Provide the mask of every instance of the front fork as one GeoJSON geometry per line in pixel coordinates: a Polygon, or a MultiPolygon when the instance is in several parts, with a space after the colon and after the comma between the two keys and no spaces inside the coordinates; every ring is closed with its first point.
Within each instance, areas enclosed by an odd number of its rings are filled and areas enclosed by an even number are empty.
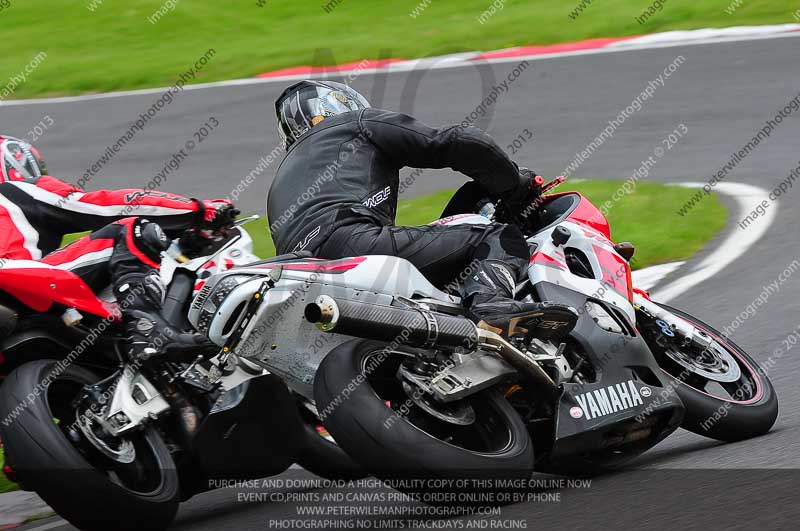
{"type": "Polygon", "coordinates": [[[662,331],[664,335],[674,339],[677,343],[685,346],[694,345],[703,351],[711,345],[713,339],[703,331],[695,327],[683,319],[650,300],[650,299],[638,293],[634,293],[634,303],[636,308],[644,313],[654,321],[657,326],[661,327],[662,331]]]}

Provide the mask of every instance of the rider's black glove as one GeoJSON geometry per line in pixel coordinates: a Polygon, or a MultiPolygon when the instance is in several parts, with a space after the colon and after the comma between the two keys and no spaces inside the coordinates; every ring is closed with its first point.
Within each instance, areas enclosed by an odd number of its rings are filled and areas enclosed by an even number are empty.
{"type": "Polygon", "coordinates": [[[217,232],[209,229],[192,228],[184,231],[179,240],[179,247],[184,255],[191,258],[212,254],[225,238],[217,232]]]}
{"type": "Polygon", "coordinates": [[[233,224],[240,211],[234,207],[233,203],[224,199],[216,199],[214,200],[205,200],[201,202],[204,210],[204,219],[202,228],[216,231],[228,227],[233,224]]]}
{"type": "Polygon", "coordinates": [[[185,231],[179,241],[179,246],[185,255],[194,257],[209,254],[226,238],[229,228],[233,226],[236,218],[240,213],[231,202],[225,199],[197,201],[200,207],[199,211],[201,216],[199,224],[185,231]]]}
{"type": "Polygon", "coordinates": [[[519,182],[517,187],[513,190],[505,194],[502,198],[505,210],[512,216],[526,216],[533,207],[533,205],[538,197],[541,186],[545,180],[534,171],[527,168],[521,167],[519,170],[519,182]]]}

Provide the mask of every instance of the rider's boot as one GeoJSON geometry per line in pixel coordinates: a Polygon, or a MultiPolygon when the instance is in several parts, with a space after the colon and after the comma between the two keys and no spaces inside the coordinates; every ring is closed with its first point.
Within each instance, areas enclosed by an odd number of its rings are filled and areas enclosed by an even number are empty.
{"type": "Polygon", "coordinates": [[[109,265],[114,293],[120,306],[122,319],[128,338],[127,351],[131,358],[142,360],[158,354],[166,354],[178,357],[195,357],[199,350],[210,348],[210,344],[204,336],[178,330],[163,317],[162,312],[166,291],[157,270],[161,260],[161,253],[169,246],[169,240],[158,224],[141,218],[126,218],[116,223],[115,245],[109,265]]]}
{"type": "Polygon", "coordinates": [[[155,269],[152,273],[131,273],[120,278],[114,285],[114,291],[121,308],[123,324],[127,335],[127,353],[130,358],[143,361],[157,355],[165,355],[180,360],[191,360],[200,352],[214,346],[203,336],[196,333],[189,333],[179,330],[166,321],[161,312],[166,291],[155,269]]]}
{"type": "Polygon", "coordinates": [[[476,265],[476,271],[464,281],[464,292],[469,308],[469,313],[474,320],[500,330],[501,335],[508,337],[518,335],[524,335],[544,339],[556,339],[566,336],[575,326],[578,316],[577,312],[569,306],[547,302],[522,302],[513,299],[517,276],[508,263],[495,260],[485,260],[476,265]]]}

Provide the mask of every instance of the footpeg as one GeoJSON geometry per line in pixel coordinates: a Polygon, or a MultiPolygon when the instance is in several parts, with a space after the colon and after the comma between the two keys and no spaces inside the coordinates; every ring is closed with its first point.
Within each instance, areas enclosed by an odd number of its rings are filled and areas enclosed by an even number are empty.
{"type": "Polygon", "coordinates": [[[480,323],[479,327],[496,331],[502,329],[507,331],[501,335],[508,338],[523,336],[528,340],[535,338],[546,340],[563,338],[571,332],[577,322],[578,316],[577,311],[570,307],[558,305],[550,305],[541,302],[539,309],[486,319],[480,323]]]}

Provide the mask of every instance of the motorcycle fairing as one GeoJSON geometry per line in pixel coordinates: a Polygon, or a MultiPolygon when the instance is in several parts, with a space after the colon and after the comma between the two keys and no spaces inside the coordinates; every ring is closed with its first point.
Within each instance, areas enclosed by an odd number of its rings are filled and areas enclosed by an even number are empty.
{"type": "MultiPolygon", "coordinates": [[[[408,260],[392,256],[372,255],[333,260],[324,260],[313,258],[283,262],[274,262],[250,266],[235,267],[222,274],[212,275],[192,305],[189,315],[189,321],[196,327],[198,323],[200,306],[209,298],[213,298],[213,293],[224,279],[232,275],[249,275],[262,278],[278,266],[281,270],[280,279],[282,283],[316,283],[374,293],[382,293],[409,298],[432,298],[453,303],[459,303],[458,297],[447,294],[433,286],[408,260]]],[[[253,295],[245,289],[243,293],[245,297],[253,295]]]]}
{"type": "Polygon", "coordinates": [[[266,292],[265,300],[242,334],[242,340],[237,349],[238,354],[260,363],[271,372],[287,377],[294,389],[309,397],[315,371],[325,354],[352,337],[327,333],[320,342],[319,330],[303,317],[305,306],[324,292],[340,298],[389,305],[398,297],[410,299],[433,299],[457,304],[460,300],[437,289],[407,260],[390,256],[373,255],[336,260],[305,259],[237,267],[211,277],[192,303],[189,313],[189,321],[218,345],[224,345],[240,316],[234,309],[244,306],[254,295],[263,280],[277,268],[281,270],[275,286],[266,292]],[[242,282],[222,296],[216,297],[219,290],[228,290],[227,278],[246,275],[253,278],[242,282]],[[283,337],[296,337],[296,344],[288,345],[277,340],[283,337]],[[307,389],[295,389],[295,385],[303,385],[307,389]]]}
{"type": "Polygon", "coordinates": [[[536,244],[536,252],[532,255],[528,269],[528,276],[533,285],[544,282],[560,285],[581,293],[589,294],[612,305],[624,314],[632,326],[636,318],[632,300],[631,270],[627,261],[614,250],[613,243],[601,234],[588,227],[574,222],[570,216],[566,220],[543,230],[528,239],[529,244],[536,244]],[[575,271],[569,265],[567,253],[573,253],[582,257],[590,268],[589,275],[584,272],[575,271]],[[571,238],[563,245],[556,245],[553,240],[553,233],[556,227],[563,227],[569,230],[571,238]]]}
{"type": "MultiPolygon", "coordinates": [[[[631,324],[635,323],[635,312],[633,306],[633,289],[630,266],[626,260],[616,252],[610,237],[610,229],[607,219],[588,199],[575,191],[545,196],[538,212],[540,222],[544,227],[527,240],[536,250],[531,256],[528,272],[532,285],[543,280],[566,286],[583,293],[588,293],[608,302],[623,311],[631,324]],[[588,258],[591,266],[592,278],[578,276],[571,271],[564,251],[564,247],[578,250],[588,258]],[[563,246],[555,245],[552,239],[553,230],[558,226],[563,226],[571,232],[570,240],[563,246]]],[[[489,224],[490,220],[478,214],[456,214],[431,223],[437,225],[489,224]]]]}
{"type": "Polygon", "coordinates": [[[71,271],[57,269],[26,260],[25,265],[8,262],[0,273],[0,290],[5,291],[38,313],[48,311],[54,302],[107,319],[117,319],[119,312],[115,305],[106,302],[98,298],[87,284],[77,275],[71,271]]]}
{"type": "Polygon", "coordinates": [[[557,404],[552,448],[547,454],[543,469],[552,466],[585,466],[612,465],[637,455],[661,441],[679,426],[684,414],[684,407],[672,388],[662,380],[662,373],[643,338],[630,331],[619,333],[607,331],[599,326],[585,309],[587,301],[593,298],[564,286],[542,281],[533,286],[538,298],[570,305],[578,309],[580,316],[570,336],[595,370],[595,381],[583,383],[563,383],[560,387],[561,393],[557,404]],[[619,385],[629,393],[627,398],[620,392],[608,391],[609,387],[619,390],[619,385]],[[603,397],[611,393],[618,395],[602,404],[603,397]],[[616,397],[622,404],[614,404],[616,397]]]}
{"type": "MultiPolygon", "coordinates": [[[[315,258],[309,258],[304,261],[298,262],[290,262],[282,263],[283,270],[305,271],[319,273],[337,274],[352,270],[366,260],[366,256],[360,256],[334,260],[326,260],[315,258]]],[[[269,267],[268,265],[261,267],[269,267]]]]}
{"type": "Polygon", "coordinates": [[[566,219],[574,223],[588,227],[606,239],[611,240],[610,226],[605,216],[594,204],[581,194],[577,192],[571,191],[560,193],[545,195],[539,210],[540,217],[543,221],[543,227],[547,228],[558,222],[566,219]]]}
{"type": "Polygon", "coordinates": [[[543,228],[527,240],[537,247],[529,264],[528,275],[537,299],[570,305],[578,311],[579,319],[570,336],[595,371],[594,382],[562,383],[554,417],[553,442],[540,467],[544,470],[613,465],[629,459],[655,445],[679,426],[685,410],[679,398],[660,378],[661,372],[645,342],[635,331],[636,316],[633,301],[633,290],[630,265],[614,248],[608,223],[601,211],[579,193],[568,192],[547,196],[538,213],[543,228]],[[600,306],[619,327],[616,331],[601,327],[586,305],[589,301],[600,306]],[[559,246],[552,240],[556,227],[566,228],[571,236],[559,246]]]}

